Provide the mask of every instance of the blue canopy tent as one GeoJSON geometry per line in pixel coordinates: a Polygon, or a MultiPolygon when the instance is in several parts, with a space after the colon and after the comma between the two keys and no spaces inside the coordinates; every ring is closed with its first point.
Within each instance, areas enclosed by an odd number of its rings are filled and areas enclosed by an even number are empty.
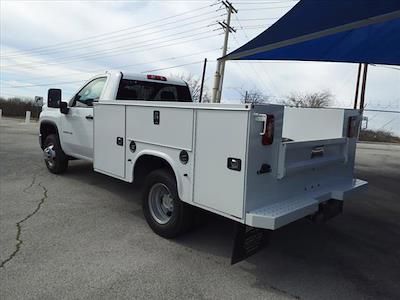
{"type": "MultiPolygon", "coordinates": [[[[241,47],[221,58],[223,60],[287,60],[341,62],[373,64],[400,65],[400,0],[301,0],[286,14],[268,29],[241,47]]],[[[366,66],[363,73],[366,80],[366,66]]],[[[362,69],[359,68],[359,76],[362,69]]]]}
{"type": "Polygon", "coordinates": [[[400,65],[400,0],[302,0],[285,15],[273,25],[255,38],[222,59],[229,60],[236,59],[245,60],[288,60],[321,61],[383,64],[394,65],[400,65]]]}

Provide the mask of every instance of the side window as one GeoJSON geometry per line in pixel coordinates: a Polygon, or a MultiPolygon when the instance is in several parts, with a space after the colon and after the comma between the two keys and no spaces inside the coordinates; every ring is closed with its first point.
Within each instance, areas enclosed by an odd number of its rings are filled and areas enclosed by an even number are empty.
{"type": "Polygon", "coordinates": [[[135,80],[127,80],[123,79],[120,83],[116,98],[119,100],[144,100],[142,93],[142,86],[135,80]]]}
{"type": "Polygon", "coordinates": [[[93,106],[93,102],[98,100],[99,99],[104,87],[107,78],[105,77],[101,77],[103,78],[99,78],[95,79],[90,82],[83,88],[81,90],[75,97],[73,102],[73,106],[84,107],[91,107],[93,106]]]}

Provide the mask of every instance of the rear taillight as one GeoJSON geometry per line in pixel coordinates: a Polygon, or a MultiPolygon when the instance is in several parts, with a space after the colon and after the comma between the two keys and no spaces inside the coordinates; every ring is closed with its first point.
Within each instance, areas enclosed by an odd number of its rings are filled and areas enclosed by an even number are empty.
{"type": "Polygon", "coordinates": [[[155,80],[166,81],[167,81],[167,78],[163,76],[155,75],[147,75],[147,79],[155,80]]]}
{"type": "Polygon", "coordinates": [[[357,136],[359,123],[358,121],[358,117],[356,116],[351,116],[353,117],[349,117],[348,121],[348,125],[347,136],[349,138],[353,138],[357,136]]]}
{"type": "Polygon", "coordinates": [[[273,143],[274,133],[274,116],[272,115],[267,115],[267,118],[265,132],[262,136],[262,144],[265,145],[270,145],[273,143]]]}

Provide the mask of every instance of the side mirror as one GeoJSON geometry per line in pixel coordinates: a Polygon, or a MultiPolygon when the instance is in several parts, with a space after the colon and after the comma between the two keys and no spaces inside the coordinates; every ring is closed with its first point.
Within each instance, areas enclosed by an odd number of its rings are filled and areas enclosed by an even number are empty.
{"type": "Polygon", "coordinates": [[[69,111],[68,104],[67,102],[61,102],[60,105],[60,112],[63,114],[68,114],[69,111]]]}
{"type": "Polygon", "coordinates": [[[54,108],[58,108],[60,107],[61,99],[61,89],[49,89],[48,92],[47,106],[50,107],[54,108]]]}

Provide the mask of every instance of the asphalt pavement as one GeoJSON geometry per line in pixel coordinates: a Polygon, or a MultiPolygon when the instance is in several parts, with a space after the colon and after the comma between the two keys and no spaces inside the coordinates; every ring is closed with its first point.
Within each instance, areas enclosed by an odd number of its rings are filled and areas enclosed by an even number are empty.
{"type": "Polygon", "coordinates": [[[359,178],[369,181],[368,193],[357,195],[345,202],[343,214],[324,224],[315,224],[305,220],[300,220],[273,232],[270,245],[252,257],[233,266],[230,262],[234,226],[231,221],[206,213],[198,213],[196,229],[175,240],[166,240],[154,234],[148,226],[142,214],[139,189],[132,185],[94,172],[90,164],[80,161],[72,161],[67,174],[55,175],[48,172],[43,162],[37,136],[38,124],[23,125],[21,120],[2,118],[0,125],[0,299],[125,299],[142,298],[227,299],[400,299],[400,146],[381,144],[358,144],[356,171],[359,178]]]}

